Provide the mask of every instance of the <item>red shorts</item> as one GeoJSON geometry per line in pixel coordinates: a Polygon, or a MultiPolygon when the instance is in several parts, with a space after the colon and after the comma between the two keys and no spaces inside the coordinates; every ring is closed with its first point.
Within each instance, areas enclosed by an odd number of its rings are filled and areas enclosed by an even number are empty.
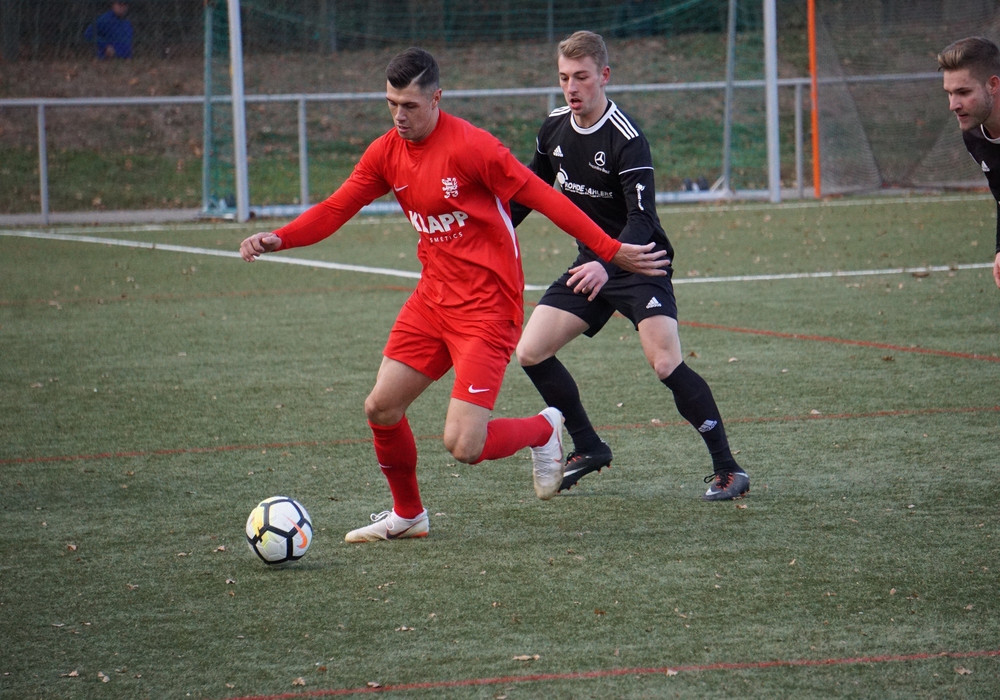
{"type": "Polygon", "coordinates": [[[455,368],[455,379],[451,394],[454,398],[492,410],[497,399],[504,375],[521,333],[520,325],[508,320],[456,320],[443,316],[425,305],[416,295],[412,295],[403,306],[390,332],[383,354],[414,369],[435,381],[439,379],[451,368],[455,368]]]}

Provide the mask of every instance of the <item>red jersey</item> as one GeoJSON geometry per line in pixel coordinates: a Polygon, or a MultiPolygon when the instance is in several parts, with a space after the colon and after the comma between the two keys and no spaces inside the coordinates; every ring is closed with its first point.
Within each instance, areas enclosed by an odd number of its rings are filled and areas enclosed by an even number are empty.
{"type": "MultiPolygon", "coordinates": [[[[282,249],[312,244],[333,233],[367,204],[391,190],[419,237],[417,252],[423,270],[415,292],[430,306],[450,315],[509,320],[521,325],[523,318],[523,274],[517,237],[510,219],[509,201],[535,175],[491,134],[442,111],[432,133],[417,143],[401,138],[394,128],[370,144],[348,179],[329,198],[275,232],[282,240],[282,249]]],[[[609,259],[618,251],[618,243],[597,230],[599,252],[609,259]]],[[[597,238],[586,228],[573,234],[589,240],[597,238]]]]}

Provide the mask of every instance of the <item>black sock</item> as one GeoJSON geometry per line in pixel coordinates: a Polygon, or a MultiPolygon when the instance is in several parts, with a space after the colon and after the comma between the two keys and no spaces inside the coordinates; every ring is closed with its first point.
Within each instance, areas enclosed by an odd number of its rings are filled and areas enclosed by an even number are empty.
{"type": "Polygon", "coordinates": [[[714,472],[738,468],[730,448],[721,417],[710,388],[703,378],[682,362],[662,383],[672,392],[679,413],[699,431],[712,457],[714,472]]]}
{"type": "Polygon", "coordinates": [[[556,357],[553,356],[535,365],[522,367],[547,405],[557,408],[563,413],[566,428],[573,441],[576,452],[587,452],[599,446],[601,441],[590,422],[581,400],[577,384],[566,368],[556,357]]]}

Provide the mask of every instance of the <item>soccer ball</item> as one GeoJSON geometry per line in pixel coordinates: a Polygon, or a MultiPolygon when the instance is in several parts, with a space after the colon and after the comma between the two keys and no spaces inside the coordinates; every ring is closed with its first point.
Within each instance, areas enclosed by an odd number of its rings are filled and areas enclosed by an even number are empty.
{"type": "Polygon", "coordinates": [[[246,523],[245,531],[249,547],[263,561],[268,564],[281,564],[298,560],[306,553],[313,537],[313,531],[310,518],[305,508],[298,501],[286,496],[274,496],[260,502],[251,512],[246,523]]]}

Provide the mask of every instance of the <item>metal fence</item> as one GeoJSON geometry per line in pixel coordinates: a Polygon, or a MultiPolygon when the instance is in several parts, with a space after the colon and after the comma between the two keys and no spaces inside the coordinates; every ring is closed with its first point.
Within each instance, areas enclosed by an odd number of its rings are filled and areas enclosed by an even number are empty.
{"type": "MultiPolygon", "coordinates": [[[[559,100],[551,73],[532,72],[532,62],[551,61],[551,40],[582,26],[600,31],[608,38],[616,77],[628,70],[629,85],[612,84],[611,91],[632,91],[624,104],[638,116],[654,146],[659,181],[697,175],[689,164],[691,139],[722,151],[722,103],[726,89],[723,21],[730,1],[737,6],[741,46],[736,65],[737,112],[757,121],[743,133],[743,148],[758,148],[763,137],[761,1],[707,0],[632,1],[512,0],[487,6],[467,0],[369,0],[243,0],[243,46],[256,67],[248,76],[248,103],[257,110],[288,109],[250,135],[258,163],[280,151],[283,167],[294,161],[296,192],[285,200],[299,207],[310,201],[310,169],[327,153],[329,140],[342,139],[359,152],[366,137],[346,133],[337,117],[323,112],[355,103],[373,107],[385,96],[361,91],[375,87],[385,47],[432,41],[435,51],[454,46],[457,56],[483,54],[506,61],[496,85],[547,86],[445,91],[478,117],[489,103],[502,118],[524,97],[559,100]],[[350,73],[363,74],[349,93],[329,93],[324,89],[350,73]],[[628,46],[634,51],[625,65],[617,57],[628,46]]],[[[108,4],[100,0],[0,0],[0,212],[33,211],[47,217],[59,192],[63,159],[94,152],[92,180],[99,181],[109,155],[159,149],[189,170],[206,151],[198,115],[207,105],[201,73],[205,48],[204,18],[218,0],[132,0],[128,16],[137,29],[133,66],[95,60],[82,32],[108,4]],[[37,191],[9,188],[11,168],[37,171],[37,191]],[[76,127],[104,108],[101,125],[84,132],[76,127]],[[171,131],[167,146],[154,139],[163,131],[171,131]],[[185,111],[185,120],[171,118],[170,110],[185,111]]],[[[816,0],[818,27],[819,137],[823,194],[919,187],[983,187],[983,179],[964,149],[935,74],[934,52],[956,38],[976,32],[1000,38],[1000,4],[995,0],[816,0]]],[[[804,2],[778,0],[783,178],[787,196],[796,196],[811,183],[802,170],[813,154],[802,145],[812,134],[802,118],[807,80],[804,2]]],[[[544,109],[531,105],[498,127],[513,151],[530,141],[544,109]]],[[[751,195],[760,188],[759,176],[744,169],[735,188],[751,195]]],[[[382,122],[359,110],[348,109],[348,120],[382,122]]],[[[86,209],[97,197],[86,193],[69,208],[86,209]]],[[[677,197],[678,184],[670,181],[662,197],[677,197]]],[[[474,87],[480,80],[455,81],[448,86],[474,87]]],[[[92,208],[115,206],[109,197],[92,208]]],[[[495,123],[472,119],[492,130],[495,123]]]]}

